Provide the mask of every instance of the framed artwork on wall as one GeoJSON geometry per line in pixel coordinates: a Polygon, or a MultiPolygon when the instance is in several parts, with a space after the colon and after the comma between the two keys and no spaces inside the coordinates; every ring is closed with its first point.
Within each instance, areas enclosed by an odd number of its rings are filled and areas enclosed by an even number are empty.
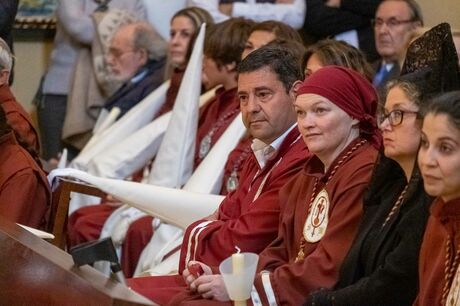
{"type": "Polygon", "coordinates": [[[54,14],[57,3],[57,0],[19,0],[19,6],[14,27],[15,31],[15,39],[18,35],[20,39],[40,39],[52,37],[54,35],[56,24],[56,20],[54,14]]]}

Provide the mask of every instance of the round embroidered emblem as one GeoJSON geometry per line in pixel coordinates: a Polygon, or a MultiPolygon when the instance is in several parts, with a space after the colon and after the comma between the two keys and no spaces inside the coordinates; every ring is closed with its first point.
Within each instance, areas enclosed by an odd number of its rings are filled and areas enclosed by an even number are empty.
{"type": "Polygon", "coordinates": [[[328,223],[329,200],[327,192],[324,188],[316,196],[311,206],[310,212],[306,220],[303,231],[303,235],[306,241],[311,243],[315,243],[319,241],[324,235],[326,231],[328,223]]]}

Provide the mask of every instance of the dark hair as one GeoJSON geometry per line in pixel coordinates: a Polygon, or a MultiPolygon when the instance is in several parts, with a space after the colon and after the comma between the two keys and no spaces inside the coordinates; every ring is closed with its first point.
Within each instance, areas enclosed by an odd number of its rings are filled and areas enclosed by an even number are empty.
{"type": "Polygon", "coordinates": [[[216,24],[209,29],[206,34],[204,50],[204,54],[208,57],[212,58],[218,65],[222,65],[234,63],[238,64],[241,60],[241,56],[245,46],[245,44],[249,36],[250,30],[254,24],[253,21],[243,18],[232,18],[223,22],[216,24]]]}
{"type": "Polygon", "coordinates": [[[251,29],[250,34],[256,31],[262,31],[274,34],[277,39],[290,40],[296,41],[300,43],[303,43],[302,39],[299,33],[294,29],[288,25],[282,22],[272,20],[268,20],[255,24],[251,29]]]}
{"type": "Polygon", "coordinates": [[[439,114],[443,114],[447,115],[449,122],[453,124],[460,131],[460,91],[452,91],[433,98],[430,104],[426,108],[423,112],[424,116],[428,114],[438,115],[439,114]]]}
{"type": "Polygon", "coordinates": [[[205,10],[198,7],[187,7],[176,12],[171,19],[171,21],[178,17],[182,16],[183,17],[187,17],[193,24],[195,29],[192,37],[189,44],[187,52],[187,60],[189,59],[192,52],[193,46],[199,32],[200,26],[205,22],[207,30],[214,22],[212,17],[209,12],[205,10]]]}
{"type": "Polygon", "coordinates": [[[278,39],[278,38],[274,40],[267,44],[267,46],[279,47],[284,49],[288,51],[297,59],[301,72],[302,75],[301,80],[303,80],[305,76],[304,75],[304,71],[302,68],[302,60],[304,56],[306,50],[304,45],[300,42],[294,40],[290,40],[278,39]]]}
{"type": "Polygon", "coordinates": [[[302,66],[305,70],[308,61],[313,54],[316,55],[324,66],[334,65],[347,67],[356,71],[362,74],[369,80],[373,80],[373,71],[365,56],[361,51],[345,42],[329,39],[324,39],[312,45],[306,49],[303,59],[302,66]]]}
{"type": "Polygon", "coordinates": [[[18,144],[26,150],[39,166],[41,168],[42,168],[42,164],[38,153],[35,149],[27,144],[20,136],[16,131],[11,128],[7,121],[5,110],[0,105],[0,137],[5,135],[12,131],[18,144]]]}
{"type": "Polygon", "coordinates": [[[268,68],[277,75],[277,77],[283,84],[287,93],[290,90],[295,82],[303,79],[303,74],[298,58],[296,58],[292,51],[287,48],[280,46],[266,45],[250,53],[238,66],[238,73],[250,73],[264,68],[268,68]]]}

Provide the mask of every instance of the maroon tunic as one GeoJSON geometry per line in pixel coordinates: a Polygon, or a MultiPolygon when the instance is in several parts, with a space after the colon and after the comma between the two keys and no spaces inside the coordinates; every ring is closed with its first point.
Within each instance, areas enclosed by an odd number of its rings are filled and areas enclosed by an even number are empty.
{"type": "Polygon", "coordinates": [[[414,304],[415,306],[422,305],[426,306],[437,305],[441,305],[442,294],[445,283],[445,272],[446,262],[447,242],[452,246],[451,264],[460,246],[460,198],[445,203],[442,199],[438,198],[432,205],[430,211],[430,215],[421,247],[419,265],[419,294],[414,304]]]}
{"type": "Polygon", "coordinates": [[[0,137],[0,215],[12,221],[35,228],[45,229],[46,223],[48,216],[51,194],[47,179],[45,174],[26,150],[21,147],[16,141],[13,132],[0,137]]]}
{"type": "Polygon", "coordinates": [[[5,85],[0,87],[0,104],[5,112],[7,119],[7,121],[10,126],[21,139],[24,144],[35,150],[37,154],[40,153],[39,139],[38,134],[33,124],[30,115],[26,111],[16,100],[9,87],[5,85]]]}
{"type": "MultiPolygon", "coordinates": [[[[179,271],[182,271],[189,260],[197,260],[216,267],[221,261],[235,252],[235,245],[243,251],[259,253],[277,236],[280,210],[278,198],[278,192],[283,185],[298,172],[300,171],[308,156],[306,147],[299,135],[298,129],[294,128],[284,140],[275,157],[267,162],[265,168],[261,169],[253,153],[246,161],[241,174],[241,182],[237,190],[227,195],[219,207],[217,220],[213,220],[208,223],[206,219],[195,222],[187,228],[182,246],[179,271]]],[[[182,276],[168,276],[140,278],[128,280],[131,288],[161,304],[167,303],[176,293],[182,291],[178,287],[185,291],[185,284],[182,280],[182,276]]]]}

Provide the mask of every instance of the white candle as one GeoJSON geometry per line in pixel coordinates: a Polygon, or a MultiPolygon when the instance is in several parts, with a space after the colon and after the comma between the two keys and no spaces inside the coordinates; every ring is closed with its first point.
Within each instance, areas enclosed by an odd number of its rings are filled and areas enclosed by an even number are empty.
{"type": "Polygon", "coordinates": [[[240,250],[237,246],[237,253],[232,254],[232,270],[233,274],[239,274],[243,272],[244,268],[244,255],[240,253],[240,250]]]}

